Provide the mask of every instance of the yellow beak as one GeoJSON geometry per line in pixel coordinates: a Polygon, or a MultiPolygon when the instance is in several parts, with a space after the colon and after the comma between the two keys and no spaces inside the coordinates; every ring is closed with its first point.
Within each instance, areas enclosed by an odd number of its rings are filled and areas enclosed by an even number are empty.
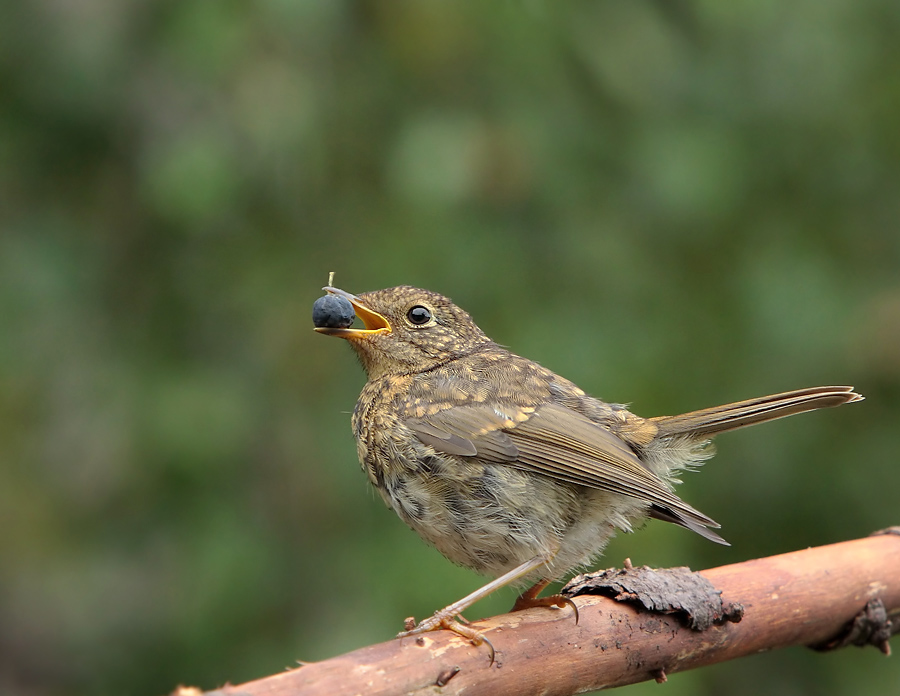
{"type": "Polygon", "coordinates": [[[343,297],[351,303],[355,313],[365,325],[365,329],[316,327],[315,331],[327,335],[350,339],[377,334],[390,333],[392,327],[384,316],[366,307],[359,298],[352,294],[337,288],[328,286],[321,288],[329,293],[343,297]]]}

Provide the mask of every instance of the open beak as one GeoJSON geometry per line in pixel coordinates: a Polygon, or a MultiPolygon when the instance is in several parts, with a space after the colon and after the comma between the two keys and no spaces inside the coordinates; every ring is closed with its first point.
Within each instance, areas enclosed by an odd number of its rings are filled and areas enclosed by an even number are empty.
{"type": "Polygon", "coordinates": [[[340,296],[346,299],[352,304],[355,314],[364,323],[365,329],[316,327],[315,331],[327,335],[350,339],[378,334],[390,333],[391,329],[390,325],[385,317],[365,306],[359,298],[352,294],[337,288],[329,286],[321,288],[328,293],[340,296]]]}

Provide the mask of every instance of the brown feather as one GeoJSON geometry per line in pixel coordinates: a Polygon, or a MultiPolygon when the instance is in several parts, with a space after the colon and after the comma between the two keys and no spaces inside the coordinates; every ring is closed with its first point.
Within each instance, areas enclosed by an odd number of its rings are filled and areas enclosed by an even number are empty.
{"type": "Polygon", "coordinates": [[[649,419],[659,427],[658,437],[685,434],[699,438],[711,437],[719,433],[821,408],[832,407],[863,400],[863,396],[853,391],[853,386],[830,386],[809,388],[781,393],[691,412],[675,416],[662,416],[649,419]]]}
{"type": "Polygon", "coordinates": [[[477,452],[470,455],[581,486],[603,490],[636,498],[669,513],[668,519],[693,529],[699,526],[719,526],[715,521],[687,504],[671,491],[666,483],[644,466],[633,450],[606,428],[563,406],[549,402],[520,423],[486,405],[450,407],[424,419],[410,419],[405,422],[420,439],[440,452],[459,455],[470,443],[477,452]]]}

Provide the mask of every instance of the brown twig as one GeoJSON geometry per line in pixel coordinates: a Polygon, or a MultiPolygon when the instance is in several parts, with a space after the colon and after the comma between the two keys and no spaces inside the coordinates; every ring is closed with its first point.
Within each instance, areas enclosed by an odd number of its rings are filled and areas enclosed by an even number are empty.
{"type": "Polygon", "coordinates": [[[560,696],[654,679],[661,682],[673,673],[760,652],[795,645],[834,647],[846,644],[846,635],[864,633],[884,651],[888,636],[900,628],[900,535],[892,533],[702,571],[698,574],[712,583],[727,606],[743,605],[743,617],[715,623],[704,630],[692,630],[678,614],[641,611],[628,603],[605,597],[581,596],[576,598],[581,618],[576,626],[570,609],[530,609],[473,623],[496,647],[496,661],[491,665],[486,651],[447,631],[370,646],[344,655],[234,687],[230,686],[209,694],[261,696],[364,694],[371,696],[401,694],[551,694],[560,696]],[[865,628],[874,621],[882,625],[865,628]]]}

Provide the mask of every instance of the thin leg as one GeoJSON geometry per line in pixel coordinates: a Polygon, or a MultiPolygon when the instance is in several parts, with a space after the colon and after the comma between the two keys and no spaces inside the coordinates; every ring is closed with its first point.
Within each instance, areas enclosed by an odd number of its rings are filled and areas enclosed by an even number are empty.
{"type": "Polygon", "coordinates": [[[516,581],[529,574],[547,563],[548,559],[542,555],[531,559],[454,603],[438,611],[431,617],[424,620],[410,630],[401,632],[397,637],[406,637],[444,628],[448,629],[471,640],[477,645],[485,640],[476,630],[462,625],[454,620],[458,615],[475,603],[498,589],[516,581]]]}

